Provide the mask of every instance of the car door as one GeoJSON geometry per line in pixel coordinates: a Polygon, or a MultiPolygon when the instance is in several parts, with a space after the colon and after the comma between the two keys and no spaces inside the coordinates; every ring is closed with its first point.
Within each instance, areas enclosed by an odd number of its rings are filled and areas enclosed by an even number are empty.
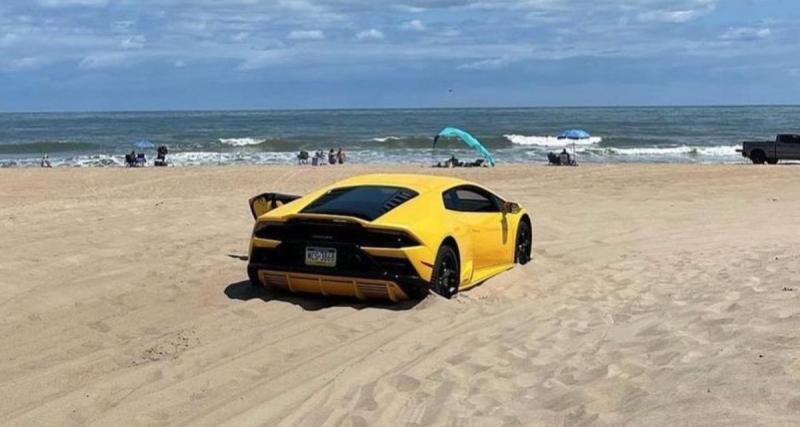
{"type": "Polygon", "coordinates": [[[786,147],[786,154],[785,158],[793,160],[800,160],[800,135],[790,135],[785,145],[786,147]]]}
{"type": "Polygon", "coordinates": [[[478,187],[470,186],[458,186],[444,193],[445,207],[450,210],[457,211],[463,222],[470,227],[470,236],[472,244],[474,267],[477,271],[503,263],[504,255],[507,250],[504,245],[508,244],[507,227],[504,216],[501,211],[501,204],[498,198],[492,194],[478,187]]]}
{"type": "Polygon", "coordinates": [[[800,159],[800,136],[796,135],[779,135],[776,141],[775,148],[775,157],[779,159],[792,160],[796,160],[800,159]]]}

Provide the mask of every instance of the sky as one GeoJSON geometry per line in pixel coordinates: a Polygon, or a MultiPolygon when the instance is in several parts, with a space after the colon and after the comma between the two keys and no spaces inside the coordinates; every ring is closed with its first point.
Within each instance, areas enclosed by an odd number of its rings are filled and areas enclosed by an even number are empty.
{"type": "Polygon", "coordinates": [[[55,111],[326,108],[676,105],[798,104],[800,89],[800,0],[426,0],[2,0],[0,7],[0,111],[55,111]]]}

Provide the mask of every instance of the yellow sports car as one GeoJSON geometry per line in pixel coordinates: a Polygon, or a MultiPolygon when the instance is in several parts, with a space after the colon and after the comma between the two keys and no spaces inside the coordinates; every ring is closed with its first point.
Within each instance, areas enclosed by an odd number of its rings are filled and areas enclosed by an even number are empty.
{"type": "Polygon", "coordinates": [[[370,299],[388,299],[394,301],[421,298],[431,290],[447,298],[453,297],[457,292],[474,286],[499,273],[530,260],[533,237],[533,225],[529,214],[517,204],[503,199],[480,185],[450,177],[403,174],[376,174],[350,178],[301,197],[266,192],[249,200],[255,222],[250,245],[248,275],[253,284],[279,290],[370,299]]]}

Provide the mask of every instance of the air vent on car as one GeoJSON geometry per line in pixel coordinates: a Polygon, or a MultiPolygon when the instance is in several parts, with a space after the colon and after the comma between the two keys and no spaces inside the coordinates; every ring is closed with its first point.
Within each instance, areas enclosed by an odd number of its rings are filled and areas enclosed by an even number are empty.
{"type": "Polygon", "coordinates": [[[405,190],[400,190],[392,196],[389,200],[385,202],[381,209],[382,213],[388,212],[407,201],[411,199],[417,195],[417,193],[411,191],[405,190]]]}

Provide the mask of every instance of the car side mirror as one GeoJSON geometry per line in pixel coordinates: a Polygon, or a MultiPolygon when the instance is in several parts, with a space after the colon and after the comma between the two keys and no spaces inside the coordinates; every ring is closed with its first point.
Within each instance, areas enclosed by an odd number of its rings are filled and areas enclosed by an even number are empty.
{"type": "Polygon", "coordinates": [[[516,214],[520,212],[521,208],[519,204],[514,202],[507,201],[503,203],[502,209],[502,213],[505,214],[516,214]]]}

